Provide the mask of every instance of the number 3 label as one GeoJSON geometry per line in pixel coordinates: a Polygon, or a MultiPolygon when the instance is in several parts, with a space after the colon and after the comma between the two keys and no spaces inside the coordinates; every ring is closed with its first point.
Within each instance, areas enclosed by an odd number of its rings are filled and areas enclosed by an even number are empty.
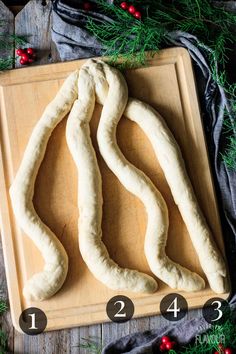
{"type": "Polygon", "coordinates": [[[217,321],[222,318],[223,314],[222,309],[221,311],[222,303],[222,302],[218,300],[216,300],[212,302],[212,305],[217,304],[217,308],[213,309],[216,311],[218,311],[218,316],[214,319],[212,319],[212,322],[217,321]]]}
{"type": "Polygon", "coordinates": [[[119,323],[129,321],[132,317],[134,313],[134,305],[132,301],[127,297],[122,295],[118,295],[110,299],[107,304],[106,309],[107,315],[111,320],[111,321],[119,323]]]}
{"type": "Polygon", "coordinates": [[[227,301],[221,298],[213,298],[209,300],[208,300],[203,307],[202,312],[204,318],[208,323],[212,324],[222,324],[229,318],[230,314],[230,307],[227,301]]]}

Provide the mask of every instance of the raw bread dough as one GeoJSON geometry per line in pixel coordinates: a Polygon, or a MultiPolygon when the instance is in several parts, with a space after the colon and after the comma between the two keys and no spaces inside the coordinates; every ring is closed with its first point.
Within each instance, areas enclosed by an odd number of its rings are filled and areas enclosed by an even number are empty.
{"type": "MultiPolygon", "coordinates": [[[[130,98],[124,112],[125,116],[138,124],[148,137],[154,149],[156,156],[163,171],[172,193],[175,202],[178,207],[187,228],[193,244],[199,258],[201,266],[208,279],[210,286],[215,293],[224,293],[228,290],[226,266],[222,256],[213,238],[212,234],[200,209],[187,173],[180,149],[177,143],[160,114],[148,105],[140,101],[130,98]]],[[[174,285],[179,289],[178,284],[182,282],[181,276],[178,272],[177,268],[173,268],[171,263],[168,264],[168,258],[165,254],[165,247],[168,229],[166,224],[165,232],[158,239],[158,230],[161,224],[155,223],[153,219],[152,225],[148,225],[145,243],[145,253],[150,267],[154,274],[164,281],[168,283],[169,276],[174,278],[171,287],[174,285]],[[166,265],[166,270],[162,265],[164,264],[166,265]],[[171,276],[174,272],[175,276],[171,276]]]]}
{"type": "Polygon", "coordinates": [[[73,73],[68,77],[53,101],[48,106],[34,129],[25,152],[22,162],[10,190],[13,209],[19,224],[25,233],[31,238],[43,255],[45,262],[44,270],[34,275],[27,283],[24,289],[25,298],[33,300],[43,300],[55,294],[60,288],[65,280],[68,268],[68,258],[62,245],[53,233],[40,219],[35,210],[32,202],[36,177],[41,163],[44,157],[48,140],[54,128],[73,107],[68,119],[66,131],[67,142],[78,169],[79,175],[78,183],[79,187],[78,203],[79,207],[79,247],[84,260],[95,277],[112,289],[151,293],[157,290],[157,282],[151,277],[135,270],[123,269],[110,259],[108,252],[102,241],[101,221],[102,217],[102,200],[101,177],[94,150],[91,143],[89,125],[96,100],[103,105],[97,135],[100,152],[107,164],[127,190],[137,196],[144,204],[148,217],[145,241],[145,253],[152,272],[171,287],[179,290],[194,291],[204,288],[205,282],[201,277],[169,259],[165,252],[169,222],[167,206],[162,196],[148,177],[125,159],[116,142],[116,127],[123,113],[141,127],[150,140],[187,228],[211,287],[217,294],[227,291],[225,263],[214,241],[199,207],[186,171],[180,150],[173,136],[158,113],[149,106],[137,100],[129,99],[126,82],[120,73],[103,62],[89,59],[80,70],[73,73]]]}
{"type": "MultiPolygon", "coordinates": [[[[127,290],[136,292],[151,293],[157,289],[157,282],[151,277],[135,270],[125,269],[118,266],[109,256],[107,249],[102,241],[102,232],[101,228],[102,216],[102,185],[101,176],[97,162],[96,156],[91,141],[89,123],[93,113],[95,102],[95,92],[93,78],[90,74],[85,65],[80,70],[78,86],[79,97],[75,102],[73,106],[67,122],[66,135],[68,146],[78,169],[78,195],[79,217],[79,245],[82,256],[89,269],[97,279],[112,289],[117,290],[127,290]]],[[[127,89],[124,85],[124,98],[122,104],[124,110],[127,100],[127,89]]]]}
{"type": "Polygon", "coordinates": [[[56,126],[65,116],[69,112],[74,101],[78,95],[77,88],[78,75],[79,71],[76,71],[67,78],[54,99],[46,108],[42,116],[36,125],[28,142],[21,164],[10,189],[10,194],[14,213],[18,223],[22,229],[33,241],[43,256],[45,263],[43,271],[32,276],[27,282],[23,291],[24,295],[28,300],[39,301],[50,297],[56,293],[61,287],[65,280],[68,269],[68,257],[61,243],[50,229],[41,221],[34,208],[33,203],[34,188],[35,182],[39,168],[44,157],[48,141],[52,132],[56,126]]]}
{"type": "MultiPolygon", "coordinates": [[[[191,184],[187,175],[180,150],[173,136],[159,115],[152,108],[137,100],[129,99],[127,104],[128,94],[125,80],[118,71],[99,61],[90,60],[84,66],[89,74],[91,82],[94,81],[97,101],[103,104],[103,108],[98,128],[97,135],[99,149],[106,163],[118,178],[125,188],[142,200],[147,212],[148,220],[145,242],[145,253],[152,272],[171,287],[179,290],[196,291],[205,287],[205,282],[201,277],[169,259],[165,253],[165,249],[168,231],[168,211],[164,199],[148,177],[125,159],[116,142],[116,127],[123,113],[130,119],[138,123],[148,136],[152,143],[159,161],[188,230],[200,260],[202,267],[208,278],[210,285],[215,292],[222,293],[226,291],[226,271],[223,259],[213,239],[205,220],[202,215],[194,194],[191,184]]],[[[90,248],[85,236],[82,247],[85,260],[90,248]]],[[[84,90],[84,76],[79,77],[80,85],[79,93],[84,90]]],[[[99,272],[99,262],[93,270],[95,277],[99,272]]],[[[107,280],[108,287],[111,280],[107,280]]],[[[88,106],[90,101],[88,96],[88,106]]]]}

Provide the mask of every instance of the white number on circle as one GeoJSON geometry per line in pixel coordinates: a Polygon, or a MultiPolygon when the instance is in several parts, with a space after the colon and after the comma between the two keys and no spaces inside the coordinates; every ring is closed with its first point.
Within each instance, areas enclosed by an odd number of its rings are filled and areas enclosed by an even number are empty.
{"type": "Polygon", "coordinates": [[[220,301],[216,300],[212,302],[212,305],[217,304],[217,308],[213,310],[218,311],[219,314],[217,318],[213,320],[212,319],[212,323],[214,321],[218,321],[223,315],[222,309],[221,311],[220,309],[222,305],[222,303],[220,301]]]}
{"type": "Polygon", "coordinates": [[[169,312],[173,312],[174,316],[174,318],[177,318],[178,316],[178,312],[180,312],[180,308],[178,308],[177,296],[176,298],[175,296],[175,298],[171,303],[167,309],[166,311],[169,312]]]}
{"type": "Polygon", "coordinates": [[[35,313],[31,314],[28,314],[28,316],[30,316],[32,320],[31,323],[31,327],[28,328],[31,329],[39,329],[36,327],[35,318],[35,313]]]}
{"type": "Polygon", "coordinates": [[[126,317],[126,313],[122,313],[120,312],[124,309],[125,305],[125,302],[120,300],[118,302],[117,300],[114,304],[114,305],[119,304],[120,304],[120,308],[118,312],[113,316],[116,317],[120,317],[118,318],[125,317],[126,317]]]}

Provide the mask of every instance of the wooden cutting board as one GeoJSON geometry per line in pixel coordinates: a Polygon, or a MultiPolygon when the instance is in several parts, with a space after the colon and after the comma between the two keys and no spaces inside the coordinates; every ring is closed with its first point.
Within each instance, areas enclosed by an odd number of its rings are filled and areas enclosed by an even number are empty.
{"type": "MultiPolygon", "coordinates": [[[[50,139],[45,156],[38,175],[35,188],[34,203],[36,210],[43,221],[49,226],[62,242],[69,256],[69,272],[65,283],[61,290],[49,300],[39,303],[26,301],[22,295],[23,284],[36,272],[43,268],[43,260],[37,249],[18,227],[13,216],[8,191],[20,163],[25,148],[34,126],[40,117],[45,107],[53,98],[68,74],[83,64],[84,60],[37,67],[31,67],[10,71],[0,75],[1,121],[0,192],[1,225],[4,254],[12,317],[15,327],[19,329],[18,320],[23,309],[33,306],[41,308],[46,314],[48,319],[47,330],[57,329],[108,321],[106,306],[107,301],[120,292],[110,290],[96,280],[89,271],[82,259],[79,251],[77,223],[78,216],[77,203],[77,171],[67,146],[65,136],[66,118],[57,126],[50,139]]],[[[224,249],[219,218],[199,111],[190,58],[187,52],[181,47],[162,51],[148,62],[148,66],[126,72],[130,95],[149,103],[162,114],[181,147],[188,171],[200,205],[213,232],[218,245],[224,254],[224,249]]],[[[111,256],[120,266],[132,268],[151,274],[144,254],[143,247],[146,224],[146,215],[142,203],[135,197],[126,191],[106,165],[99,154],[95,138],[101,107],[97,106],[91,124],[92,137],[102,175],[104,203],[103,210],[103,239],[111,256]]],[[[119,124],[117,133],[118,143],[127,159],[148,175],[164,196],[169,209],[170,225],[167,253],[171,258],[199,274],[205,278],[185,227],[148,139],[137,125],[123,117],[119,124]]],[[[145,295],[121,292],[131,298],[135,306],[135,316],[158,314],[160,301],[165,295],[174,291],[159,280],[159,289],[154,295],[145,295]]],[[[187,300],[190,308],[198,307],[215,295],[208,286],[205,290],[195,293],[182,293],[187,300]]],[[[222,297],[227,298],[228,293],[222,297]]]]}

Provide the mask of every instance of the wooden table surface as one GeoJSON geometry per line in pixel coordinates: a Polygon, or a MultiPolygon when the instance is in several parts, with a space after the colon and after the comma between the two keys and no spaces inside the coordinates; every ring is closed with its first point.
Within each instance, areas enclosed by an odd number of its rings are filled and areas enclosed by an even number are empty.
{"type": "MultiPolygon", "coordinates": [[[[126,323],[121,324],[109,323],[44,333],[37,336],[31,336],[20,334],[13,328],[9,312],[0,318],[0,326],[7,332],[9,341],[9,352],[19,354],[56,354],[69,353],[74,354],[81,353],[90,354],[92,350],[87,350],[80,348],[84,338],[93,337],[94,340],[104,345],[122,336],[139,331],[143,331],[170,325],[169,322],[160,316],[155,316],[138,319],[134,319],[126,323]]],[[[38,58],[34,65],[38,65],[60,61],[58,54],[54,45],[51,40],[50,32],[51,24],[51,3],[40,0],[30,0],[27,4],[16,16],[0,1],[0,21],[4,20],[0,28],[0,33],[8,33],[26,36],[31,46],[37,49],[38,58]]],[[[2,250],[0,247],[0,297],[7,300],[7,287],[4,269],[4,264],[2,250]]],[[[0,57],[5,57],[14,55],[14,50],[0,50],[0,57]]],[[[194,318],[201,313],[196,310],[188,313],[187,318],[194,318]]],[[[19,66],[16,62],[15,67],[19,66]]]]}

